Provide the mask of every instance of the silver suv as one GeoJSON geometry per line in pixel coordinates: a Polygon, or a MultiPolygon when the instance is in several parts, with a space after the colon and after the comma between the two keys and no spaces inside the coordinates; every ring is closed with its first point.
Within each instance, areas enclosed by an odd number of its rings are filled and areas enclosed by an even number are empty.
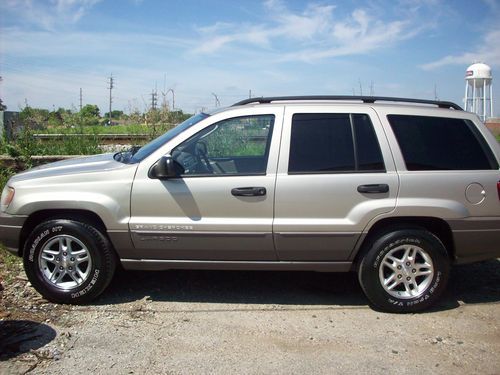
{"type": "Polygon", "coordinates": [[[327,272],[356,271],[367,298],[379,309],[394,312],[413,312],[427,308],[439,298],[445,288],[451,265],[500,257],[500,146],[478,118],[453,103],[396,98],[315,96],[248,99],[223,110],[196,115],[139,149],[63,161],[35,168],[10,178],[1,196],[0,240],[23,259],[26,272],[33,286],[48,300],[63,303],[85,303],[97,297],[109,284],[118,261],[126,269],[154,270],[181,269],[305,270],[327,272]]]}

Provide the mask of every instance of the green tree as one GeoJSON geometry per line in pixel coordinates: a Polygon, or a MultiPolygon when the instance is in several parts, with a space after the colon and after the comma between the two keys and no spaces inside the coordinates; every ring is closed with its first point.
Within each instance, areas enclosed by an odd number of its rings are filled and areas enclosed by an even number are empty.
{"type": "MultiPolygon", "coordinates": [[[[124,112],[119,110],[113,110],[111,113],[112,120],[113,119],[119,119],[123,117],[124,116],[124,112]]],[[[109,112],[106,112],[103,117],[105,118],[109,118],[109,112]]]]}
{"type": "MultiPolygon", "coordinates": [[[[3,104],[3,101],[0,97],[0,111],[5,111],[7,108],[7,106],[3,104]]],[[[3,79],[0,75],[0,83],[3,79]]]]}
{"type": "Polygon", "coordinates": [[[98,106],[97,105],[87,104],[81,109],[80,114],[83,117],[100,117],[100,111],[98,106]]]}
{"type": "Polygon", "coordinates": [[[94,126],[99,124],[100,116],[100,111],[98,106],[96,105],[88,104],[83,107],[79,113],[80,114],[81,124],[85,126],[94,126]]]}
{"type": "Polygon", "coordinates": [[[20,119],[22,124],[24,124],[25,128],[32,129],[39,129],[46,128],[47,126],[50,115],[49,111],[45,109],[33,108],[27,105],[20,113],[20,119]]]}

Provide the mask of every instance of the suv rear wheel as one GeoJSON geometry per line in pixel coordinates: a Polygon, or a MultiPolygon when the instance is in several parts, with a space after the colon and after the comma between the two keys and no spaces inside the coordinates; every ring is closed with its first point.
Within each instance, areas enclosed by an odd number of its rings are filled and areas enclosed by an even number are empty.
{"type": "Polygon", "coordinates": [[[88,224],[72,220],[59,219],[45,222],[37,226],[33,231],[26,242],[23,257],[26,273],[32,285],[43,297],[52,302],[77,304],[87,302],[98,296],[108,285],[112,278],[116,265],[115,256],[108,239],[100,231],[88,224]]]}
{"type": "Polygon", "coordinates": [[[361,262],[358,272],[359,281],[368,299],[376,306],[384,311],[405,313],[418,311],[426,309],[437,301],[444,290],[449,276],[449,262],[445,247],[435,235],[424,229],[403,229],[387,232],[369,243],[367,247],[367,251],[361,262]]]}

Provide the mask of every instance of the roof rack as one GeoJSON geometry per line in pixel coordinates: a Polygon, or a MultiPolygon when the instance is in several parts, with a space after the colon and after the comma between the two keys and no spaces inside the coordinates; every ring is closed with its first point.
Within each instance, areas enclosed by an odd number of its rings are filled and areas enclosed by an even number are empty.
{"type": "Polygon", "coordinates": [[[391,97],[363,96],[293,96],[271,97],[257,97],[243,100],[231,105],[234,106],[238,106],[256,103],[263,104],[278,101],[304,101],[308,100],[335,101],[361,101],[364,103],[373,103],[382,101],[387,102],[392,102],[415,103],[420,104],[435,105],[441,108],[453,109],[458,110],[463,110],[460,106],[452,102],[431,100],[418,99],[391,97]]]}

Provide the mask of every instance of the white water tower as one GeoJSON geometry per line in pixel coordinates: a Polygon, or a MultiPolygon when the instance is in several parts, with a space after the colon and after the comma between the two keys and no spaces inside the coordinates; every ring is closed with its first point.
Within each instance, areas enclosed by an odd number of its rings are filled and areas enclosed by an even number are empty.
{"type": "Polygon", "coordinates": [[[472,112],[477,114],[484,123],[486,119],[493,117],[492,75],[491,68],[487,65],[483,63],[475,63],[467,68],[465,79],[466,81],[464,102],[466,111],[472,112]]]}

